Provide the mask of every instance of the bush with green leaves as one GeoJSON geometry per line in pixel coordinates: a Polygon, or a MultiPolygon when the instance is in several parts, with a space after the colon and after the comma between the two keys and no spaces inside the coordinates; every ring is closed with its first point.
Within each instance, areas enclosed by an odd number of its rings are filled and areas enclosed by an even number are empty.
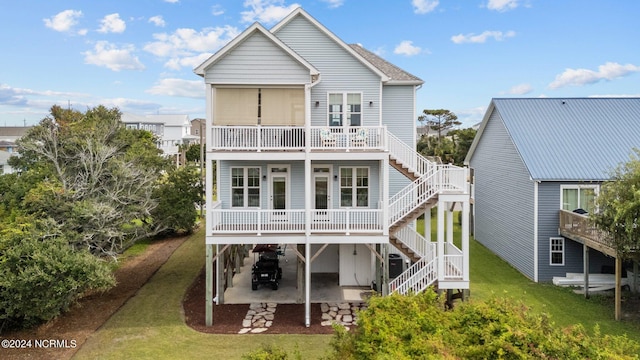
{"type": "Polygon", "coordinates": [[[9,328],[28,327],[52,319],[68,308],[76,299],[91,290],[104,290],[114,285],[115,281],[109,263],[94,256],[87,251],[74,249],[66,238],[59,232],[54,224],[40,224],[34,227],[36,220],[29,219],[24,225],[4,226],[0,234],[0,330],[9,328]]]}
{"type": "Polygon", "coordinates": [[[157,206],[151,211],[151,215],[155,224],[156,228],[163,228],[165,233],[179,233],[184,232],[189,233],[195,228],[197,217],[196,203],[199,203],[201,199],[201,190],[199,169],[192,166],[186,166],[179,168],[171,169],[161,181],[154,191],[154,197],[159,200],[157,206]]]}
{"type": "Polygon", "coordinates": [[[637,359],[640,345],[626,337],[602,335],[597,327],[592,336],[580,325],[564,329],[556,327],[547,316],[533,313],[524,305],[514,300],[496,297],[485,302],[471,302],[459,303],[451,310],[446,310],[443,299],[430,290],[417,295],[403,296],[395,294],[385,297],[375,297],[371,299],[367,310],[359,313],[358,326],[350,333],[340,326],[335,327],[336,332],[332,341],[329,359],[551,359],[637,359]]]}

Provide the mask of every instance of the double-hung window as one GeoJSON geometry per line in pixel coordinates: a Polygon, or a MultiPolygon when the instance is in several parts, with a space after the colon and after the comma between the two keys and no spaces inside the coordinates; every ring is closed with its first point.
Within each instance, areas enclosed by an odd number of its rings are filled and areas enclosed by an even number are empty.
{"type": "Polygon", "coordinates": [[[328,121],[330,126],[361,126],[362,108],[362,93],[329,93],[329,108],[328,115],[329,117],[328,121]]]}
{"type": "Polygon", "coordinates": [[[231,170],[231,206],[240,208],[255,207],[260,207],[260,167],[233,167],[231,170]]]}
{"type": "Polygon", "coordinates": [[[550,240],[550,265],[564,265],[564,251],[565,245],[564,247],[565,240],[561,237],[551,237],[550,240]]]}
{"type": "Polygon", "coordinates": [[[593,185],[561,185],[561,205],[563,210],[572,211],[578,209],[583,209],[589,213],[595,212],[595,201],[597,194],[597,186],[593,185]]]}
{"type": "Polygon", "coordinates": [[[351,168],[345,167],[340,169],[340,207],[369,207],[369,168],[365,167],[357,167],[351,168]]]}

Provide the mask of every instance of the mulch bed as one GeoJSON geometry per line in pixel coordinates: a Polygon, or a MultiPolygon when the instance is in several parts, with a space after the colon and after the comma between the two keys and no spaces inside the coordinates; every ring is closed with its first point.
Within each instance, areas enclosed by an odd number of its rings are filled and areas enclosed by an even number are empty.
{"type": "MultiPolygon", "coordinates": [[[[204,268],[187,292],[183,304],[184,312],[187,325],[200,332],[215,334],[237,334],[242,328],[242,321],[245,317],[249,308],[249,304],[231,304],[213,305],[213,324],[210,328],[205,325],[205,306],[206,274],[204,268]]],[[[314,302],[311,306],[311,327],[306,327],[304,323],[305,312],[304,304],[278,304],[272,326],[262,334],[333,334],[333,329],[329,326],[321,326],[321,319],[322,314],[320,304],[314,302]]],[[[214,269],[214,287],[216,277],[214,269]]]]}

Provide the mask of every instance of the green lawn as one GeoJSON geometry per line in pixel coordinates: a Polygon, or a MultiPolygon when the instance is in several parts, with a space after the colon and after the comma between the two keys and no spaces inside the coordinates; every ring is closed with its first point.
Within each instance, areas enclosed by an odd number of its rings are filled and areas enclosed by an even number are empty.
{"type": "MultiPolygon", "coordinates": [[[[181,301],[185,292],[204,264],[204,230],[201,229],[183,244],[168,261],[133,298],[84,344],[74,358],[81,359],[95,359],[151,358],[158,359],[188,358],[239,359],[244,354],[265,344],[275,344],[289,351],[297,348],[304,359],[316,359],[324,355],[332,336],[326,335],[215,335],[196,332],[185,325],[181,311],[181,301]]],[[[613,318],[613,299],[594,298],[589,300],[568,290],[545,284],[536,284],[526,278],[477,242],[471,240],[471,301],[480,301],[492,296],[506,296],[521,300],[535,312],[547,313],[557,325],[566,326],[581,323],[590,330],[598,323],[602,332],[612,334],[627,334],[629,338],[640,339],[640,325],[627,322],[616,322],[613,318]]]]}
{"type": "Polygon", "coordinates": [[[204,230],[201,229],[183,244],[168,261],[133,298],[128,301],[100,330],[90,337],[74,358],[79,359],[147,359],[239,359],[244,354],[259,347],[263,344],[274,344],[291,351],[297,347],[304,358],[316,359],[323,355],[331,337],[327,335],[222,335],[204,334],[193,330],[185,325],[181,311],[181,302],[186,291],[204,264],[204,230]]]}

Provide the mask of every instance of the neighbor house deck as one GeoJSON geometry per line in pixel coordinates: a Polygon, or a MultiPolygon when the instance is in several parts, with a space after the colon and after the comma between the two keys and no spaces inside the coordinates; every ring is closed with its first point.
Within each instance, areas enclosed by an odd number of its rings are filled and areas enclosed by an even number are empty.
{"type": "Polygon", "coordinates": [[[598,229],[590,222],[588,216],[564,210],[559,210],[560,222],[560,235],[578,242],[612,257],[617,257],[616,251],[606,232],[598,229]]]}

